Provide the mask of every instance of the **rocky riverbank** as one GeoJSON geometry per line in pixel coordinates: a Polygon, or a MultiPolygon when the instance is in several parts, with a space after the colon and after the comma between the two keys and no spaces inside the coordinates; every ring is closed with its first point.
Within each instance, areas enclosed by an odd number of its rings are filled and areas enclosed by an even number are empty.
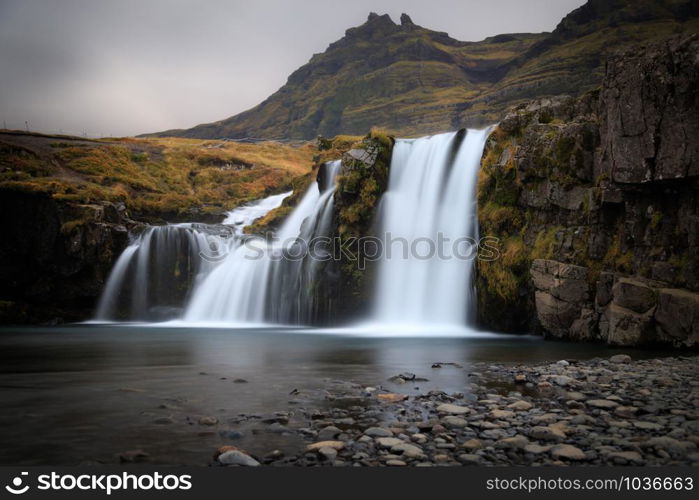
{"type": "MultiPolygon", "coordinates": [[[[466,384],[464,393],[449,394],[437,391],[409,395],[345,381],[330,381],[325,389],[326,409],[307,407],[303,403],[314,395],[294,391],[290,396],[291,411],[281,411],[271,415],[239,415],[236,421],[259,420],[259,432],[301,437],[305,443],[295,455],[271,449],[265,456],[254,456],[234,446],[223,446],[213,456],[216,465],[329,466],[446,466],[469,465],[676,465],[699,464],[699,381],[696,376],[699,357],[679,357],[633,361],[629,356],[621,354],[604,359],[520,365],[477,363],[467,369],[450,363],[436,363],[425,369],[425,376],[432,370],[463,370],[466,384]]],[[[389,385],[404,384],[412,390],[427,379],[418,375],[405,373],[392,378],[389,385]]],[[[215,425],[217,421],[199,421],[203,425],[215,425]]]]}

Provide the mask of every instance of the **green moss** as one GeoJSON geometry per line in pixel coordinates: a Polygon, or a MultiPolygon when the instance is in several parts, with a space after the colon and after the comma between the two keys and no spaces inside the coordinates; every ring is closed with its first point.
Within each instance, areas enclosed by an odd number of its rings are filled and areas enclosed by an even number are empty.
{"type": "Polygon", "coordinates": [[[563,228],[559,226],[555,226],[549,228],[546,230],[539,233],[536,238],[530,254],[532,260],[537,259],[551,259],[554,257],[557,246],[558,246],[557,233],[563,230],[563,228]]]}

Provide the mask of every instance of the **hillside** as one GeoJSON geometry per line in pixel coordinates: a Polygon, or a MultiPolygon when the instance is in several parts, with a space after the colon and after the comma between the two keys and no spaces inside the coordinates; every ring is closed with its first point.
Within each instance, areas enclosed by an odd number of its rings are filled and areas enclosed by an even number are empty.
{"type": "Polygon", "coordinates": [[[227,141],[209,141],[177,138],[125,139],[107,139],[93,140],[67,136],[54,136],[3,130],[0,134],[0,191],[4,193],[14,192],[45,193],[58,202],[76,203],[125,202],[131,214],[140,218],[172,220],[218,220],[220,214],[244,202],[260,198],[287,188],[297,179],[311,171],[315,149],[311,144],[291,145],[269,142],[252,144],[227,141]]]}
{"type": "Polygon", "coordinates": [[[690,0],[589,0],[586,4],[567,15],[552,33],[498,35],[479,42],[461,42],[443,33],[418,26],[404,13],[398,25],[387,15],[370,14],[364,25],[347,30],[345,36],[290,75],[286,84],[258,106],[230,118],[184,130],[170,130],[153,135],[197,138],[220,138],[311,139],[318,135],[361,134],[373,126],[385,128],[404,136],[418,135],[499,121],[508,107],[535,98],[563,94],[578,95],[600,85],[606,57],[628,45],[674,33],[699,31],[697,2],[690,0]]]}

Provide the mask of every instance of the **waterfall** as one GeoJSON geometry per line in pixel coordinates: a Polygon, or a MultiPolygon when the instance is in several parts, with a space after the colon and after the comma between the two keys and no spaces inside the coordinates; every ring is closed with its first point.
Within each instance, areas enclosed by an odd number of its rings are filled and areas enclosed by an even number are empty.
{"type": "Polygon", "coordinates": [[[225,237],[202,230],[205,226],[194,224],[175,224],[148,227],[122,252],[110,274],[97,308],[96,320],[160,321],[180,316],[192,285],[202,276],[210,271],[221,249],[225,247],[225,237]],[[208,255],[209,259],[203,259],[201,255],[208,255]]]}
{"type": "Polygon", "coordinates": [[[312,183],[297,206],[278,231],[275,240],[270,242],[258,237],[245,238],[196,288],[184,316],[186,322],[279,323],[304,323],[314,314],[315,304],[312,291],[318,265],[317,261],[304,254],[302,246],[316,236],[327,234],[330,230],[333,212],[333,196],[335,189],[335,180],[340,168],[340,161],[333,161],[322,166],[317,183],[312,183]]]}
{"type": "Polygon", "coordinates": [[[223,224],[232,226],[237,235],[242,235],[244,228],[250,225],[258,219],[264,216],[272,210],[279,207],[285,199],[293,193],[293,191],[289,191],[284,193],[267,197],[237,208],[229,212],[223,222],[223,224]]]}
{"type": "Polygon", "coordinates": [[[478,233],[476,190],[477,173],[488,130],[462,131],[409,140],[397,140],[393,151],[388,188],[382,199],[379,216],[379,226],[385,242],[384,256],[379,264],[377,290],[373,319],[380,323],[394,324],[405,323],[463,325],[473,322],[476,304],[473,280],[478,233]]]}
{"type": "MultiPolygon", "coordinates": [[[[307,244],[317,237],[331,235],[334,218],[334,194],[341,161],[323,164],[316,178],[271,240],[243,233],[244,228],[280,205],[290,193],[275,195],[228,212],[223,226],[180,224],[147,228],[119,257],[106,285],[97,312],[97,320],[120,320],[157,321],[178,318],[186,323],[293,324],[311,324],[317,321],[321,307],[318,289],[323,261],[309,255],[307,244]],[[228,228],[228,235],[221,234],[222,228],[228,228]]],[[[373,322],[389,326],[412,324],[462,326],[473,322],[476,305],[473,274],[478,245],[476,182],[480,160],[489,130],[463,130],[419,139],[398,139],[393,149],[388,186],[380,202],[377,221],[384,243],[384,252],[378,264],[373,322]]]]}

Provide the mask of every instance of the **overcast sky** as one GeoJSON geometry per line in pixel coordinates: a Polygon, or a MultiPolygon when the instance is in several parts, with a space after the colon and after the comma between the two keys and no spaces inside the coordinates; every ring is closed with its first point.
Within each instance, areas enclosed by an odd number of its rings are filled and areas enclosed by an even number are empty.
{"type": "Polygon", "coordinates": [[[290,73],[344,34],[345,29],[364,23],[369,12],[388,13],[397,23],[402,12],[408,13],[416,24],[438,31],[445,31],[458,40],[476,41],[499,33],[551,31],[565,14],[582,4],[584,0],[155,0],[0,0],[0,118],[10,128],[24,128],[25,120],[33,130],[100,135],[130,135],[173,128],[186,128],[201,123],[222,119],[252,107],[282,86],[290,73]]]}

